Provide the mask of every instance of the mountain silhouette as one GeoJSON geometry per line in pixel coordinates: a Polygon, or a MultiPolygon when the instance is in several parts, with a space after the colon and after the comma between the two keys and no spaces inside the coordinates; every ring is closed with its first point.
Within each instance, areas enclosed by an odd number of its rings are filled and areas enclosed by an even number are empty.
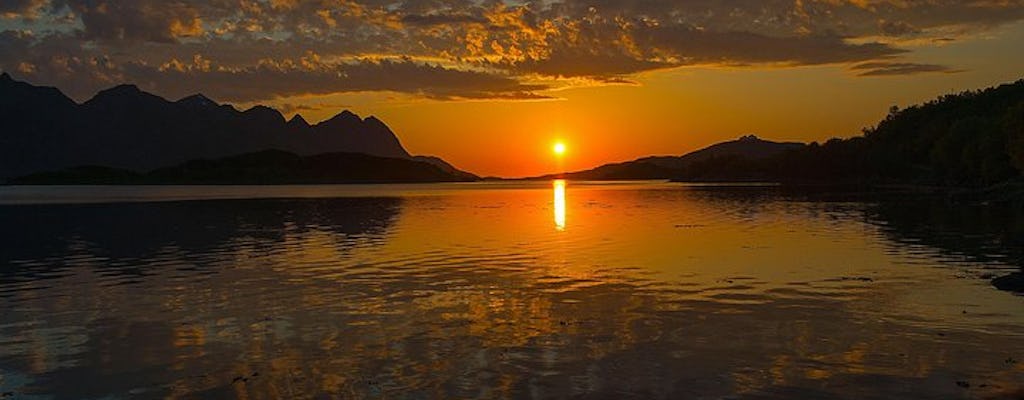
{"type": "Polygon", "coordinates": [[[556,175],[548,175],[540,178],[564,177],[571,179],[598,180],[670,179],[679,176],[679,171],[691,165],[709,160],[730,157],[736,157],[755,160],[773,157],[807,145],[794,142],[777,142],[761,139],[754,135],[747,135],[736,140],[718,143],[680,156],[651,156],[625,162],[606,164],[593,169],[556,175]]]}
{"type": "Polygon", "coordinates": [[[666,168],[675,169],[683,168],[693,163],[721,157],[740,157],[750,159],[762,159],[772,157],[790,150],[801,148],[806,144],[794,142],[778,142],[761,139],[752,134],[744,136],[732,141],[718,143],[696,151],[680,156],[656,156],[641,158],[634,162],[648,163],[666,168]]]}
{"type": "Polygon", "coordinates": [[[278,110],[260,105],[241,111],[230,105],[219,103],[199,93],[173,102],[144,91],[132,84],[119,85],[102,91],[80,105],[55,88],[37,86],[15,80],[6,72],[0,76],[0,120],[4,121],[4,129],[0,136],[0,179],[89,165],[140,172],[170,166],[197,159],[212,159],[273,149],[304,156],[325,153],[355,153],[425,162],[467,178],[476,176],[458,170],[437,157],[422,157],[415,159],[405,150],[396,136],[384,122],[372,116],[364,118],[346,110],[323,122],[310,124],[298,114],[288,121],[278,110]]]}

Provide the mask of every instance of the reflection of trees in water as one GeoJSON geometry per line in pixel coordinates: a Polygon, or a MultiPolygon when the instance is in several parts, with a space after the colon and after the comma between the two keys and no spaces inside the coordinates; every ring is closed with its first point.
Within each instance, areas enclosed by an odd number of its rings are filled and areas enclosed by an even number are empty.
{"type": "Polygon", "coordinates": [[[876,192],[853,189],[845,190],[826,189],[818,190],[812,187],[790,187],[764,186],[760,187],[722,187],[694,188],[698,198],[705,198],[715,202],[732,202],[753,211],[777,200],[823,203],[861,203],[868,221],[878,226],[896,242],[909,244],[926,245],[951,255],[969,257],[980,262],[1000,261],[1019,266],[1024,266],[1024,209],[1009,203],[980,204],[952,202],[947,196],[937,195],[876,192]]]}
{"type": "MultiPolygon", "coordinates": [[[[100,204],[0,206],[0,235],[5,241],[5,251],[0,257],[0,279],[44,279],[57,276],[63,270],[76,267],[75,260],[96,260],[113,274],[146,275],[139,262],[171,249],[187,256],[201,255],[244,239],[267,250],[272,249],[289,235],[306,233],[312,230],[326,231],[344,237],[381,236],[396,219],[401,208],[402,198],[340,199],[286,199],[100,204]]],[[[209,261],[200,257],[190,257],[189,262],[200,268],[209,261]]]]}
{"type": "MultiPolygon", "coordinates": [[[[880,203],[871,209],[870,216],[882,226],[885,232],[897,242],[929,246],[949,255],[964,257],[976,262],[1000,262],[1024,268],[1024,209],[1013,204],[995,203],[982,205],[970,204],[952,204],[943,198],[926,197],[917,199],[880,203]]],[[[994,278],[992,282],[998,289],[1024,292],[1024,272],[1015,272],[1008,275],[994,278]]]]}
{"type": "Polygon", "coordinates": [[[951,203],[940,197],[920,197],[879,203],[869,209],[869,217],[897,242],[929,246],[952,256],[964,257],[977,262],[1000,262],[1024,268],[1024,209],[1008,204],[998,203],[978,205],[951,203]]]}
{"type": "MultiPolygon", "coordinates": [[[[698,186],[689,188],[693,199],[717,205],[727,203],[743,219],[756,223],[756,216],[768,207],[785,207],[786,202],[812,202],[818,207],[799,207],[795,210],[819,219],[818,211],[827,211],[839,224],[846,223],[851,218],[861,218],[878,227],[893,241],[904,245],[925,246],[947,256],[960,258],[979,263],[995,262],[1024,268],[1024,209],[1018,204],[1003,202],[984,203],[952,201],[950,197],[944,195],[863,190],[855,187],[835,188],[788,186],[768,186],[702,187],[698,186]]],[[[993,284],[1000,289],[1024,292],[1024,271],[993,279],[993,284]]]]}

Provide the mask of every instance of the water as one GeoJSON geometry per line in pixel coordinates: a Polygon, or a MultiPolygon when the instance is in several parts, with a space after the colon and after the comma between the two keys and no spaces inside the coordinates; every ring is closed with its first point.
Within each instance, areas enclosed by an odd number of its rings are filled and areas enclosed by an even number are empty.
{"type": "Polygon", "coordinates": [[[631,183],[540,182],[372,186],[78,187],[0,187],[0,391],[5,397],[34,399],[129,398],[722,398],[737,399],[790,398],[1019,398],[1024,390],[1024,297],[993,289],[987,279],[1018,270],[1024,219],[1019,210],[950,205],[941,200],[856,198],[788,193],[777,187],[690,186],[651,182],[631,183]]]}

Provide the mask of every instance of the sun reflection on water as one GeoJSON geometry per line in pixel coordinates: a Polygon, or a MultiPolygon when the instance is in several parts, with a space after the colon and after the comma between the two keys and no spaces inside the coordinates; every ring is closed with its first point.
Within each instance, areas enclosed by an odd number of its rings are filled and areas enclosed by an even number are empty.
{"type": "Polygon", "coordinates": [[[553,205],[555,226],[557,230],[561,231],[565,229],[566,223],[566,214],[565,193],[566,181],[562,179],[553,180],[553,205]]]}

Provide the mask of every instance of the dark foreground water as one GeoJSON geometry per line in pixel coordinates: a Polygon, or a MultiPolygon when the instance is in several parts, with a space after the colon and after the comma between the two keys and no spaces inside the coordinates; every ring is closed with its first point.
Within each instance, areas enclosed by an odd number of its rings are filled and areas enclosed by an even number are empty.
{"type": "Polygon", "coordinates": [[[0,187],[0,398],[105,399],[134,398],[354,398],[358,399],[569,398],[761,399],[766,398],[1020,398],[1024,393],[1024,297],[992,289],[989,278],[1016,270],[1024,243],[1024,214],[995,206],[957,206],[938,199],[845,200],[841,197],[783,193],[776,187],[708,187],[658,183],[553,185],[547,182],[378,186],[177,187],[0,187]]]}

